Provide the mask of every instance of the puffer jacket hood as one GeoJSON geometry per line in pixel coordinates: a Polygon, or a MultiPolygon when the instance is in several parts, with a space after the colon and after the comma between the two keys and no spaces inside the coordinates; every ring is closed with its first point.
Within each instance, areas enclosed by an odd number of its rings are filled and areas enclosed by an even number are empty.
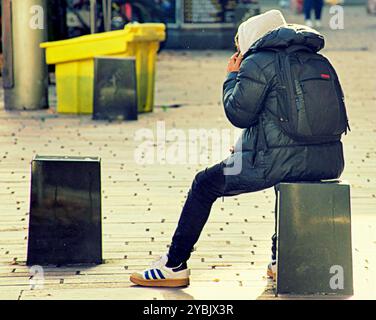
{"type": "Polygon", "coordinates": [[[313,29],[302,25],[294,24],[288,24],[288,25],[280,27],[268,33],[253,44],[248,51],[246,55],[262,50],[269,49],[283,49],[295,45],[302,45],[307,47],[313,51],[313,52],[317,52],[324,48],[325,44],[324,37],[320,33],[313,29]]]}
{"type": "Polygon", "coordinates": [[[252,45],[269,32],[283,26],[287,25],[286,21],[282,13],[278,10],[273,9],[266,12],[262,14],[258,15],[252,17],[240,24],[237,34],[238,36],[238,48],[243,56],[252,45]]]}

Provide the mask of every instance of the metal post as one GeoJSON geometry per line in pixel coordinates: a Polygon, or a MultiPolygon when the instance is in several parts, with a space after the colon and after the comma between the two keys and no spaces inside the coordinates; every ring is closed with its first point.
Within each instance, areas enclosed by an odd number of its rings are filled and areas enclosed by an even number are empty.
{"type": "Polygon", "coordinates": [[[107,21],[108,25],[107,26],[107,30],[105,31],[111,31],[112,14],[112,0],[107,0],[107,12],[108,16],[107,17],[107,21]]]}
{"type": "Polygon", "coordinates": [[[97,1],[95,0],[90,0],[90,23],[91,33],[93,34],[97,32],[97,1]]]}
{"type": "Polygon", "coordinates": [[[39,47],[40,43],[47,41],[47,28],[46,24],[47,0],[2,0],[3,14],[3,37],[4,59],[4,83],[3,81],[5,109],[10,110],[32,110],[48,108],[48,73],[43,50],[39,47]]]}
{"type": "Polygon", "coordinates": [[[184,11],[182,0],[176,0],[176,5],[175,14],[176,22],[175,22],[178,27],[181,28],[181,26],[183,23],[184,19],[183,15],[184,11]]]}
{"type": "Polygon", "coordinates": [[[112,11],[112,0],[102,0],[102,4],[104,21],[104,27],[106,32],[109,31],[111,31],[111,27],[112,11]]]}

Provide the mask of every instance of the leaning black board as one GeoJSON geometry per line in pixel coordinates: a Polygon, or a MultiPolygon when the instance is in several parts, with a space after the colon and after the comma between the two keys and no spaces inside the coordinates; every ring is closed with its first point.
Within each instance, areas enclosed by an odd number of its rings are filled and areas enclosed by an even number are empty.
{"type": "Polygon", "coordinates": [[[94,64],[95,71],[94,78],[94,101],[93,120],[138,120],[136,72],[135,65],[135,58],[131,57],[96,57],[94,64]]]}

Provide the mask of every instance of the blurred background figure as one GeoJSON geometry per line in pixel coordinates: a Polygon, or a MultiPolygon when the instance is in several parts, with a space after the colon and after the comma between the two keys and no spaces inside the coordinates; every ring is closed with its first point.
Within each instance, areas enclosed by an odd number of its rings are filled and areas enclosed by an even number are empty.
{"type": "Polygon", "coordinates": [[[280,7],[285,9],[290,7],[290,3],[289,0],[279,0],[279,5],[280,7]]]}
{"type": "Polygon", "coordinates": [[[370,14],[376,15],[376,0],[368,0],[367,3],[367,12],[370,14]]]}
{"type": "Polygon", "coordinates": [[[290,0],[290,1],[289,5],[292,12],[296,14],[302,14],[303,12],[303,6],[304,0],[290,0]]]}
{"type": "Polygon", "coordinates": [[[304,0],[304,9],[303,7],[305,18],[305,24],[309,27],[313,27],[320,28],[321,26],[321,21],[322,9],[324,4],[324,0],[304,0]],[[311,18],[312,9],[314,12],[315,19],[314,22],[311,18]]]}
{"type": "MultiPolygon", "coordinates": [[[[136,22],[142,23],[147,22],[158,22],[167,23],[171,14],[175,9],[175,3],[170,0],[103,0],[101,1],[94,1],[96,4],[95,12],[96,16],[96,21],[95,32],[100,32],[123,29],[127,23],[136,22]]],[[[91,33],[90,14],[91,0],[62,0],[66,2],[67,10],[67,18],[68,38],[71,38],[91,33]]]]}

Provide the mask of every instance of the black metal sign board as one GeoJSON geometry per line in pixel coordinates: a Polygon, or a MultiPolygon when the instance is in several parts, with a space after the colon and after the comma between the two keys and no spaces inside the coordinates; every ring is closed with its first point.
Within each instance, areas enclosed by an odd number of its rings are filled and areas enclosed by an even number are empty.
{"type": "Polygon", "coordinates": [[[81,264],[102,264],[101,190],[100,159],[91,157],[69,157],[47,156],[36,156],[32,163],[30,214],[28,244],[27,265],[58,265],[81,264]]]}
{"type": "Polygon", "coordinates": [[[137,95],[137,87],[135,58],[131,57],[126,58],[112,57],[96,57],[94,63],[95,67],[94,86],[94,103],[93,120],[137,120],[138,116],[137,95]]]}

